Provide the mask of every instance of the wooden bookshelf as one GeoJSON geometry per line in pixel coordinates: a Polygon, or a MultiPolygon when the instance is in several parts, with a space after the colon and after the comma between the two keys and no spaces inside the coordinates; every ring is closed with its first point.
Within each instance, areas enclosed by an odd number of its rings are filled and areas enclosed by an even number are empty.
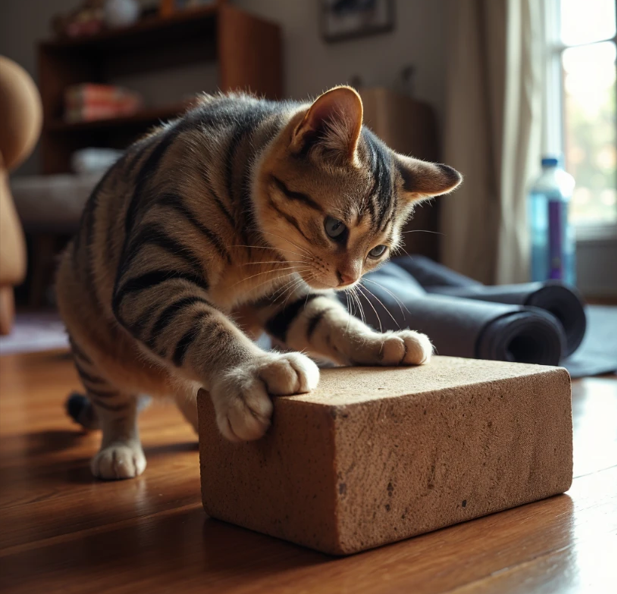
{"type": "Polygon", "coordinates": [[[140,110],[133,114],[111,118],[106,118],[97,120],[76,122],[67,122],[61,119],[52,120],[45,122],[44,127],[45,131],[66,132],[78,132],[84,130],[97,130],[105,128],[122,127],[143,127],[143,125],[153,125],[172,118],[183,112],[191,105],[191,102],[180,103],[154,108],[148,108],[140,110]]]}
{"type": "Polygon", "coordinates": [[[183,10],[164,18],[156,16],[146,18],[131,26],[106,30],[94,35],[82,37],[65,37],[43,42],[42,46],[48,49],[76,48],[85,49],[125,49],[155,42],[159,43],[164,40],[168,42],[180,39],[187,35],[203,33],[203,27],[214,24],[221,8],[217,5],[212,5],[207,7],[183,10]]]}
{"type": "Polygon", "coordinates": [[[40,91],[43,99],[44,125],[41,141],[42,169],[43,174],[70,172],[70,156],[76,150],[89,146],[123,148],[158,122],[177,116],[187,108],[187,103],[178,98],[178,103],[144,109],[134,115],[88,122],[70,123],[63,121],[63,101],[65,89],[70,85],[82,83],[107,83],[114,72],[131,73],[150,72],[193,63],[208,65],[215,63],[218,71],[218,89],[204,88],[204,91],[249,90],[269,98],[282,98],[282,64],[280,28],[275,24],[256,17],[225,3],[218,3],[203,8],[181,11],[165,18],[151,17],[129,27],[105,31],[95,35],[81,38],[62,38],[41,42],[38,48],[40,91]]]}

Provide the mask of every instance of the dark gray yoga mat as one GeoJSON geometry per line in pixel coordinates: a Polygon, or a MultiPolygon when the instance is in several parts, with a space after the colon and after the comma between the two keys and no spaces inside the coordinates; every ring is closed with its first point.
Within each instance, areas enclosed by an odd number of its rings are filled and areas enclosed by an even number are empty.
{"type": "MultiPolygon", "coordinates": [[[[362,300],[365,320],[376,329],[395,330],[402,328],[410,328],[426,333],[432,340],[439,354],[443,355],[556,365],[560,360],[565,344],[563,329],[553,316],[540,309],[508,304],[481,301],[449,296],[428,294],[412,276],[395,263],[388,263],[377,271],[366,275],[362,283],[374,296],[366,294],[362,300]]],[[[357,308],[349,307],[360,318],[357,308]]],[[[345,303],[345,297],[341,295],[341,300],[345,303]]]]}
{"type": "Polygon", "coordinates": [[[566,340],[563,356],[566,357],[575,352],[582,342],[586,329],[586,316],[581,296],[575,289],[556,282],[538,282],[509,285],[486,286],[474,280],[459,274],[423,256],[409,256],[395,259],[393,263],[401,267],[412,275],[417,282],[429,293],[508,304],[536,307],[547,311],[553,315],[563,327],[566,340]]]}
{"type": "Polygon", "coordinates": [[[562,365],[567,368],[573,378],[611,373],[617,373],[617,306],[588,306],[586,310],[588,321],[588,330],[581,345],[574,354],[562,361],[562,365]]]}

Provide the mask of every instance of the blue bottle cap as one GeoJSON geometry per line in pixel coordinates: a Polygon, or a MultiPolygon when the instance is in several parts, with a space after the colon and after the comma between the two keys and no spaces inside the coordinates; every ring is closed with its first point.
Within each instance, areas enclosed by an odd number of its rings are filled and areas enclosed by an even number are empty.
{"type": "Polygon", "coordinates": [[[541,163],[542,167],[556,167],[559,165],[560,159],[557,157],[546,157],[542,158],[541,163]]]}

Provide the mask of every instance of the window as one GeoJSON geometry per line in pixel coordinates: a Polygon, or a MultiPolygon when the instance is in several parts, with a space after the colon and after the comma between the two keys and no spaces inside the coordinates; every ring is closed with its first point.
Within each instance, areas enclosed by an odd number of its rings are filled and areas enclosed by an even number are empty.
{"type": "Polygon", "coordinates": [[[557,150],[565,156],[565,168],[574,176],[576,183],[571,205],[571,217],[577,228],[577,237],[582,238],[590,233],[617,236],[617,128],[616,105],[616,0],[547,0],[547,17],[549,49],[547,102],[547,119],[549,127],[546,146],[549,151],[557,150]]]}

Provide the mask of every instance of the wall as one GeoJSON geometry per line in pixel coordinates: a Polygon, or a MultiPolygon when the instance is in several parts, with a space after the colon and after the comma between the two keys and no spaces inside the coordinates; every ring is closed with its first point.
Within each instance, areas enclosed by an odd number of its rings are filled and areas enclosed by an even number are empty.
{"type": "Polygon", "coordinates": [[[445,77],[445,22],[444,13],[447,0],[396,0],[395,5],[396,23],[394,32],[334,43],[327,43],[321,38],[320,25],[320,0],[235,0],[234,4],[254,13],[278,22],[283,26],[285,57],[285,80],[287,93],[295,98],[301,98],[318,93],[334,85],[346,82],[354,75],[360,75],[365,85],[392,86],[405,66],[412,64],[416,67],[415,89],[417,97],[426,100],[435,106],[439,115],[443,112],[445,77]]]}
{"type": "MultiPolygon", "coordinates": [[[[359,75],[365,85],[393,86],[405,66],[413,64],[416,68],[414,89],[417,97],[434,105],[440,120],[443,113],[445,86],[445,9],[447,0],[396,0],[396,29],[390,33],[335,43],[326,43],[320,36],[320,0],[230,0],[234,5],[282,24],[284,40],[286,95],[299,99],[316,94],[332,86],[349,81],[354,76],[359,75]]],[[[36,78],[36,41],[50,36],[50,22],[52,15],[72,9],[79,0],[0,0],[0,53],[18,62],[36,78]]],[[[37,173],[38,161],[35,153],[19,170],[18,174],[37,173]]],[[[162,75],[160,84],[166,88],[174,87],[162,75]]]]}

